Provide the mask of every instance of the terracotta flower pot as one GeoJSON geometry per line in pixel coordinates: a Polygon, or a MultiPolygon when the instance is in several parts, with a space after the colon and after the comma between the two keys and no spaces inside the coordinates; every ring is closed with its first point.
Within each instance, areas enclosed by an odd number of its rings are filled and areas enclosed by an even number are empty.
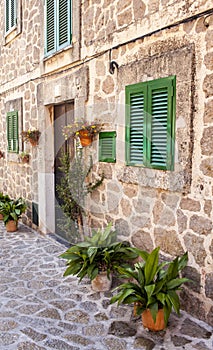
{"type": "Polygon", "coordinates": [[[142,314],[142,323],[144,327],[144,328],[148,328],[150,330],[154,331],[158,331],[162,330],[166,327],[164,319],[164,313],[163,309],[159,309],[156,317],[156,321],[154,324],[154,321],[152,317],[151,313],[149,309],[146,309],[142,314]]]}
{"type": "Polygon", "coordinates": [[[13,232],[17,231],[18,223],[17,221],[11,220],[6,223],[6,228],[7,232],[13,232]]]}
{"type": "Polygon", "coordinates": [[[37,146],[38,144],[38,140],[30,138],[29,141],[32,146],[37,146]]]}
{"type": "Polygon", "coordinates": [[[82,147],[84,147],[90,145],[92,142],[92,135],[89,134],[87,130],[80,130],[79,132],[79,136],[82,147]]]}
{"type": "Polygon", "coordinates": [[[0,212],[0,220],[3,220],[3,216],[0,212]]]}
{"type": "Polygon", "coordinates": [[[92,289],[95,291],[109,291],[111,287],[112,283],[112,276],[110,275],[108,279],[107,274],[106,272],[100,272],[91,282],[92,289]]]}
{"type": "Polygon", "coordinates": [[[29,163],[29,155],[27,155],[23,157],[22,156],[21,161],[24,165],[25,164],[29,163]]]}

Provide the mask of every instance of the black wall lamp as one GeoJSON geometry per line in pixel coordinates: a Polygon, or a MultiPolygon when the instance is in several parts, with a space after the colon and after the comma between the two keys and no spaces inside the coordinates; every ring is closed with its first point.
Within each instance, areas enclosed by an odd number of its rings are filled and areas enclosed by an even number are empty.
{"type": "Polygon", "coordinates": [[[114,74],[115,68],[117,68],[118,70],[119,67],[117,62],[115,61],[111,61],[109,65],[109,70],[110,74],[114,74]]]}
{"type": "Polygon", "coordinates": [[[118,63],[116,61],[112,61],[112,49],[110,49],[109,54],[109,72],[110,74],[114,74],[115,70],[116,67],[118,70],[119,66],[118,63]]]}

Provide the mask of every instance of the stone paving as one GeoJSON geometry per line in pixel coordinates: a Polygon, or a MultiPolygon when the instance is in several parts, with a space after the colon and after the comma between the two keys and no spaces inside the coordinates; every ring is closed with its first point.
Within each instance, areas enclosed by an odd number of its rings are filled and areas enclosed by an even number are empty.
{"type": "Polygon", "coordinates": [[[140,319],[132,317],[132,308],[128,306],[118,308],[114,305],[109,305],[110,292],[100,293],[92,292],[89,281],[83,281],[79,284],[77,279],[72,277],[62,278],[65,267],[64,261],[57,256],[67,248],[51,236],[43,236],[19,223],[19,230],[15,233],[6,233],[3,223],[1,221],[0,229],[0,350],[46,350],[50,349],[63,350],[77,350],[81,349],[94,350],[132,350],[141,349],[150,350],[195,349],[201,350],[212,349],[212,327],[192,317],[185,312],[181,312],[180,318],[172,313],[167,330],[155,333],[143,329],[140,319]]]}

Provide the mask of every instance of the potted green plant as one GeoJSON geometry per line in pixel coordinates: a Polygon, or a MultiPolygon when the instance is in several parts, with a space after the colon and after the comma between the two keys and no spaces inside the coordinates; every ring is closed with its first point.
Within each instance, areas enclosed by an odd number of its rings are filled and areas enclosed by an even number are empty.
{"type": "Polygon", "coordinates": [[[0,220],[3,220],[2,207],[4,203],[9,201],[11,200],[9,196],[8,195],[4,195],[1,191],[0,194],[0,220]]]}
{"type": "Polygon", "coordinates": [[[74,275],[80,278],[80,282],[86,275],[92,282],[92,289],[98,291],[110,290],[112,278],[111,274],[123,263],[129,260],[135,259],[138,255],[130,246],[128,242],[116,242],[116,232],[111,230],[113,224],[109,223],[103,232],[101,230],[93,231],[92,237],[85,237],[85,240],[71,247],[64,253],[59,256],[67,260],[67,268],[63,276],[74,275]]]}
{"type": "Polygon", "coordinates": [[[63,133],[66,140],[70,137],[79,138],[82,146],[84,147],[90,145],[92,142],[94,136],[100,132],[102,128],[102,124],[100,121],[96,120],[89,122],[84,119],[80,120],[75,122],[76,123],[70,124],[68,125],[63,128],[63,133]]]}
{"type": "Polygon", "coordinates": [[[25,202],[23,198],[19,197],[21,198],[19,198],[15,200],[12,199],[9,201],[4,202],[1,208],[1,211],[3,215],[3,219],[6,227],[7,232],[13,232],[17,231],[18,223],[18,221],[21,216],[26,210],[27,207],[25,202]]]}
{"type": "Polygon", "coordinates": [[[25,152],[21,152],[19,155],[19,158],[22,163],[25,164],[29,163],[30,156],[29,153],[25,152]]]}
{"type": "Polygon", "coordinates": [[[35,129],[31,130],[30,129],[26,131],[22,131],[21,136],[22,136],[22,140],[25,142],[30,142],[32,146],[34,146],[38,145],[38,141],[41,133],[39,130],[35,129]]]}
{"type": "Polygon", "coordinates": [[[137,250],[138,255],[144,260],[136,263],[133,268],[130,266],[125,268],[121,267],[118,270],[122,277],[130,279],[129,281],[118,286],[116,289],[119,292],[111,298],[111,303],[118,302],[118,306],[120,303],[127,304],[135,304],[137,309],[136,311],[138,315],[142,314],[142,323],[145,328],[156,331],[164,329],[167,325],[170,314],[173,308],[178,315],[180,312],[180,301],[177,292],[183,283],[184,283],[190,280],[186,278],[180,278],[179,273],[186,265],[188,260],[188,256],[187,252],[180,257],[177,257],[173,260],[159,263],[159,254],[160,248],[156,247],[150,254],[144,251],[137,250]]]}

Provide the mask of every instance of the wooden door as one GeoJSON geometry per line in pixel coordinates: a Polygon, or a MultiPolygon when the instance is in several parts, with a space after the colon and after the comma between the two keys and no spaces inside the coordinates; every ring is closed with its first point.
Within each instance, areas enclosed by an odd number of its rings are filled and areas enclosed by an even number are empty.
{"type": "Polygon", "coordinates": [[[61,159],[64,153],[68,153],[71,160],[74,154],[74,142],[71,138],[68,140],[66,142],[62,131],[64,126],[66,126],[74,121],[74,103],[64,103],[66,104],[55,105],[54,108],[54,152],[55,158],[54,165],[55,187],[55,233],[64,239],[70,242],[72,241],[70,230],[66,228],[67,218],[62,207],[63,205],[63,199],[59,196],[57,186],[61,184],[61,180],[64,175],[60,168],[62,164],[61,159]]]}

